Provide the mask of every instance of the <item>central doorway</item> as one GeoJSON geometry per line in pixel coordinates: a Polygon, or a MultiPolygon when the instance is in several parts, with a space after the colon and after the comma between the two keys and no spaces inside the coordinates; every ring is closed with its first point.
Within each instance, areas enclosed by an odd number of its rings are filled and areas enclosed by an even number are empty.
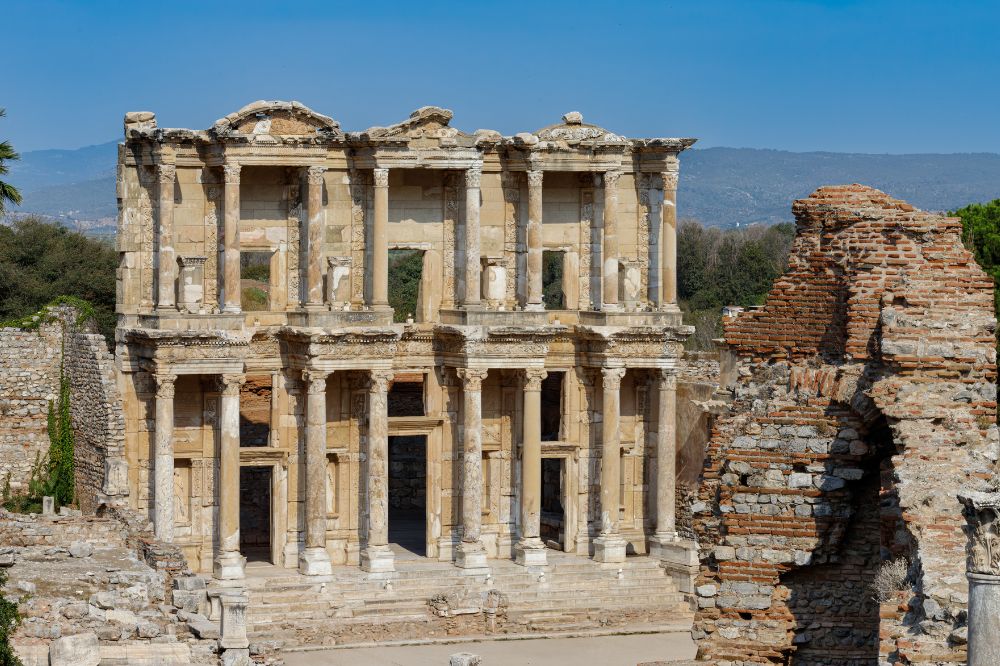
{"type": "Polygon", "coordinates": [[[271,510],[272,466],[240,466],[240,505],[239,509],[240,529],[240,550],[248,562],[272,562],[271,544],[271,510]]]}
{"type": "Polygon", "coordinates": [[[389,496],[389,508],[388,531],[389,541],[403,550],[420,557],[426,557],[426,483],[427,437],[423,435],[407,435],[403,436],[388,436],[389,496]]]}

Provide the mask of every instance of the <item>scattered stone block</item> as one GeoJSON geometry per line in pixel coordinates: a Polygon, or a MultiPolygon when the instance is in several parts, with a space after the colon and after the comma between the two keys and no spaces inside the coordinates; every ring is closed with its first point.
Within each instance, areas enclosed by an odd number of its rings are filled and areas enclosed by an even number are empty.
{"type": "Polygon", "coordinates": [[[481,666],[483,662],[481,656],[472,653],[464,652],[453,654],[449,656],[449,666],[481,666]]]}
{"type": "Polygon", "coordinates": [[[70,544],[69,551],[70,555],[75,558],[83,558],[90,557],[94,551],[93,545],[85,541],[75,541],[70,544]]]}
{"type": "Polygon", "coordinates": [[[50,646],[49,655],[50,666],[100,666],[101,658],[97,634],[93,633],[82,633],[74,635],[62,637],[54,641],[50,646]]]}
{"type": "Polygon", "coordinates": [[[55,502],[54,497],[50,496],[43,496],[42,505],[42,516],[55,516],[55,502]]]}

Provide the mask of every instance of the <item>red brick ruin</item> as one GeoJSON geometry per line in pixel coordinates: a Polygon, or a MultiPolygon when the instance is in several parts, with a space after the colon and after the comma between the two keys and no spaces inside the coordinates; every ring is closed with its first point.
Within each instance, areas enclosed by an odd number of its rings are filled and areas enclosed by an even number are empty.
{"type": "Polygon", "coordinates": [[[994,286],[961,243],[961,220],[923,211],[867,186],[823,187],[792,206],[798,226],[787,272],[776,281],[764,305],[726,322],[725,337],[731,359],[733,402],[729,414],[715,420],[692,518],[701,549],[695,633],[700,660],[720,664],[858,664],[965,663],[967,585],[962,511],[956,496],[960,488],[988,479],[997,457],[994,286]]]}

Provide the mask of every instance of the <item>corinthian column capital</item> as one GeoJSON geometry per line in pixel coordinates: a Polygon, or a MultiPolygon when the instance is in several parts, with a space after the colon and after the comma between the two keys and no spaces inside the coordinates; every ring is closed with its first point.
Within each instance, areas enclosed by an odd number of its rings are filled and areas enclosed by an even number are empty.
{"type": "Polygon", "coordinates": [[[606,390],[619,390],[622,378],[624,377],[626,371],[625,368],[602,368],[603,388],[606,390]]]}
{"type": "Polygon", "coordinates": [[[238,396],[241,388],[246,380],[245,376],[241,374],[224,374],[219,377],[219,390],[222,395],[230,397],[238,396]]]}
{"type": "Polygon", "coordinates": [[[481,183],[482,167],[482,163],[475,163],[465,171],[466,188],[479,188],[481,183]]]}
{"type": "Polygon", "coordinates": [[[488,370],[484,369],[464,368],[456,368],[456,374],[463,383],[463,390],[468,391],[481,391],[483,379],[484,381],[488,374],[488,370]]]}
{"type": "Polygon", "coordinates": [[[324,394],[326,390],[326,380],[330,373],[308,369],[303,371],[303,381],[306,382],[307,389],[307,393],[312,394],[324,394]]]}
{"type": "Polygon", "coordinates": [[[173,398],[175,393],[175,385],[176,375],[172,373],[155,373],[154,378],[156,385],[156,398],[173,398]]]}
{"type": "Polygon", "coordinates": [[[389,384],[392,380],[394,376],[394,372],[387,370],[374,370],[370,372],[369,393],[382,394],[387,392],[389,384]]]}
{"type": "Polygon", "coordinates": [[[544,173],[541,169],[532,169],[527,171],[527,178],[529,187],[534,188],[541,187],[543,183],[544,173]]]}
{"type": "Polygon", "coordinates": [[[227,184],[236,185],[240,184],[241,165],[238,163],[228,163],[223,165],[224,182],[227,184]]]}
{"type": "Polygon", "coordinates": [[[547,376],[547,372],[543,369],[528,368],[528,369],[523,370],[524,378],[524,390],[536,392],[541,390],[542,382],[547,376]]]}
{"type": "Polygon", "coordinates": [[[661,176],[663,181],[663,190],[675,190],[678,188],[679,180],[679,173],[677,170],[675,170],[662,172],[661,176]]]}
{"type": "Polygon", "coordinates": [[[614,170],[610,170],[604,173],[604,184],[605,188],[610,189],[616,188],[619,180],[622,175],[620,171],[614,170]]]}
{"type": "Polygon", "coordinates": [[[373,169],[374,187],[388,187],[389,169],[377,167],[373,169]]]}
{"type": "Polygon", "coordinates": [[[162,184],[171,185],[175,182],[176,169],[175,165],[171,164],[157,164],[157,173],[158,181],[162,184]]]}
{"type": "Polygon", "coordinates": [[[307,168],[307,183],[314,186],[323,184],[323,180],[326,169],[321,166],[311,166],[307,168]]]}

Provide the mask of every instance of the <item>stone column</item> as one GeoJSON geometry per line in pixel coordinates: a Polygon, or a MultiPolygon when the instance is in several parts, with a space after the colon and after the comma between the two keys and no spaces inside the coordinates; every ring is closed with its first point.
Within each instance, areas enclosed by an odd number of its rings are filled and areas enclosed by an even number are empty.
{"type": "Polygon", "coordinates": [[[223,269],[224,312],[237,313],[241,312],[240,255],[239,222],[240,218],[240,164],[229,163],[223,166],[224,176],[224,250],[223,269]]]}
{"type": "Polygon", "coordinates": [[[219,595],[219,600],[221,607],[219,636],[220,664],[249,664],[249,642],[247,632],[247,611],[249,600],[247,594],[235,591],[219,595]]]}
{"type": "Polygon", "coordinates": [[[482,169],[482,164],[475,164],[465,172],[466,192],[465,190],[466,207],[464,240],[465,244],[465,273],[463,301],[463,306],[467,309],[478,309],[481,304],[481,285],[480,220],[480,189],[482,169]]]}
{"type": "Polygon", "coordinates": [[[600,500],[601,522],[600,536],[595,540],[595,552],[594,557],[597,561],[613,563],[623,562],[625,558],[626,543],[619,534],[620,496],[620,385],[626,369],[619,367],[602,368],[603,381],[602,422],[602,451],[600,481],[600,500]]]}
{"type": "Polygon", "coordinates": [[[281,397],[284,387],[283,374],[280,370],[271,372],[271,389],[268,444],[269,447],[275,448],[280,446],[281,410],[281,397]]]}
{"type": "Polygon", "coordinates": [[[968,625],[968,645],[967,666],[997,666],[1000,662],[1000,643],[997,639],[1000,634],[1000,558],[996,555],[1000,541],[1000,492],[965,491],[959,494],[967,524],[966,532],[969,537],[967,552],[967,577],[969,582],[968,625]]]}
{"type": "Polygon", "coordinates": [[[394,572],[394,557],[388,543],[388,422],[387,395],[388,385],[394,374],[390,371],[376,370],[371,372],[369,388],[369,405],[367,443],[367,522],[367,546],[361,554],[361,569],[371,572],[394,572]]]}
{"type": "Polygon", "coordinates": [[[156,383],[154,449],[153,473],[154,477],[154,492],[153,496],[154,508],[154,531],[157,538],[167,542],[173,541],[174,515],[174,447],[173,443],[175,375],[167,373],[155,373],[154,378],[156,383]]]}
{"type": "Polygon", "coordinates": [[[544,310],[543,297],[543,260],[542,237],[543,205],[543,171],[532,169],[527,172],[528,186],[528,217],[526,227],[526,234],[527,256],[526,260],[527,274],[527,310],[544,310]]]}
{"type": "Polygon", "coordinates": [[[621,173],[616,171],[609,171],[604,174],[604,192],[603,223],[604,227],[602,256],[603,264],[602,274],[603,294],[603,305],[605,310],[620,310],[619,299],[619,281],[618,276],[619,254],[619,246],[617,234],[617,219],[618,199],[617,186],[621,173]]]}
{"type": "Polygon", "coordinates": [[[240,389],[245,380],[243,375],[227,374],[220,377],[220,435],[218,509],[218,549],[214,569],[215,577],[221,579],[243,579],[245,558],[240,554],[240,519],[239,515],[240,481],[240,389]]]}
{"type": "Polygon", "coordinates": [[[462,499],[461,504],[461,527],[462,535],[456,557],[456,565],[464,569],[481,570],[487,568],[486,555],[481,539],[482,497],[483,492],[481,394],[483,381],[489,372],[485,369],[458,368],[456,372],[463,384],[463,421],[462,434],[463,452],[461,482],[462,499]]]}
{"type": "Polygon", "coordinates": [[[176,289],[177,263],[173,237],[173,226],[174,188],[176,167],[172,164],[158,164],[158,225],[159,229],[157,261],[157,282],[158,286],[157,310],[176,310],[176,289]]]}
{"type": "Polygon", "coordinates": [[[316,308],[323,307],[322,263],[322,249],[324,230],[323,220],[322,201],[325,168],[321,166],[310,166],[307,170],[307,272],[306,281],[307,307],[316,308]]]}
{"type": "Polygon", "coordinates": [[[676,466],[676,391],[677,379],[675,370],[656,370],[658,397],[658,404],[656,442],[657,459],[656,474],[656,527],[654,541],[660,543],[675,542],[677,538],[675,516],[676,466]]]}
{"type": "Polygon", "coordinates": [[[541,392],[542,381],[548,375],[543,369],[525,369],[524,374],[523,415],[522,425],[523,433],[521,456],[520,539],[515,548],[516,563],[526,566],[546,566],[546,551],[540,537],[541,471],[541,392]]]}
{"type": "Polygon", "coordinates": [[[372,238],[373,245],[372,254],[372,305],[377,309],[388,309],[388,241],[387,234],[389,206],[388,191],[389,168],[374,168],[374,218],[372,238]]]}
{"type": "Polygon", "coordinates": [[[326,522],[327,508],[326,487],[327,449],[326,434],[326,394],[328,373],[312,370],[305,370],[302,377],[307,389],[306,410],[305,479],[305,547],[299,558],[299,571],[306,575],[331,575],[331,563],[326,547],[326,522]]]}
{"type": "Polygon", "coordinates": [[[661,261],[661,285],[662,294],[660,304],[661,308],[670,309],[677,309],[677,249],[676,230],[677,222],[676,199],[678,183],[678,171],[667,171],[662,174],[663,184],[662,226],[660,235],[662,256],[661,261]]]}

